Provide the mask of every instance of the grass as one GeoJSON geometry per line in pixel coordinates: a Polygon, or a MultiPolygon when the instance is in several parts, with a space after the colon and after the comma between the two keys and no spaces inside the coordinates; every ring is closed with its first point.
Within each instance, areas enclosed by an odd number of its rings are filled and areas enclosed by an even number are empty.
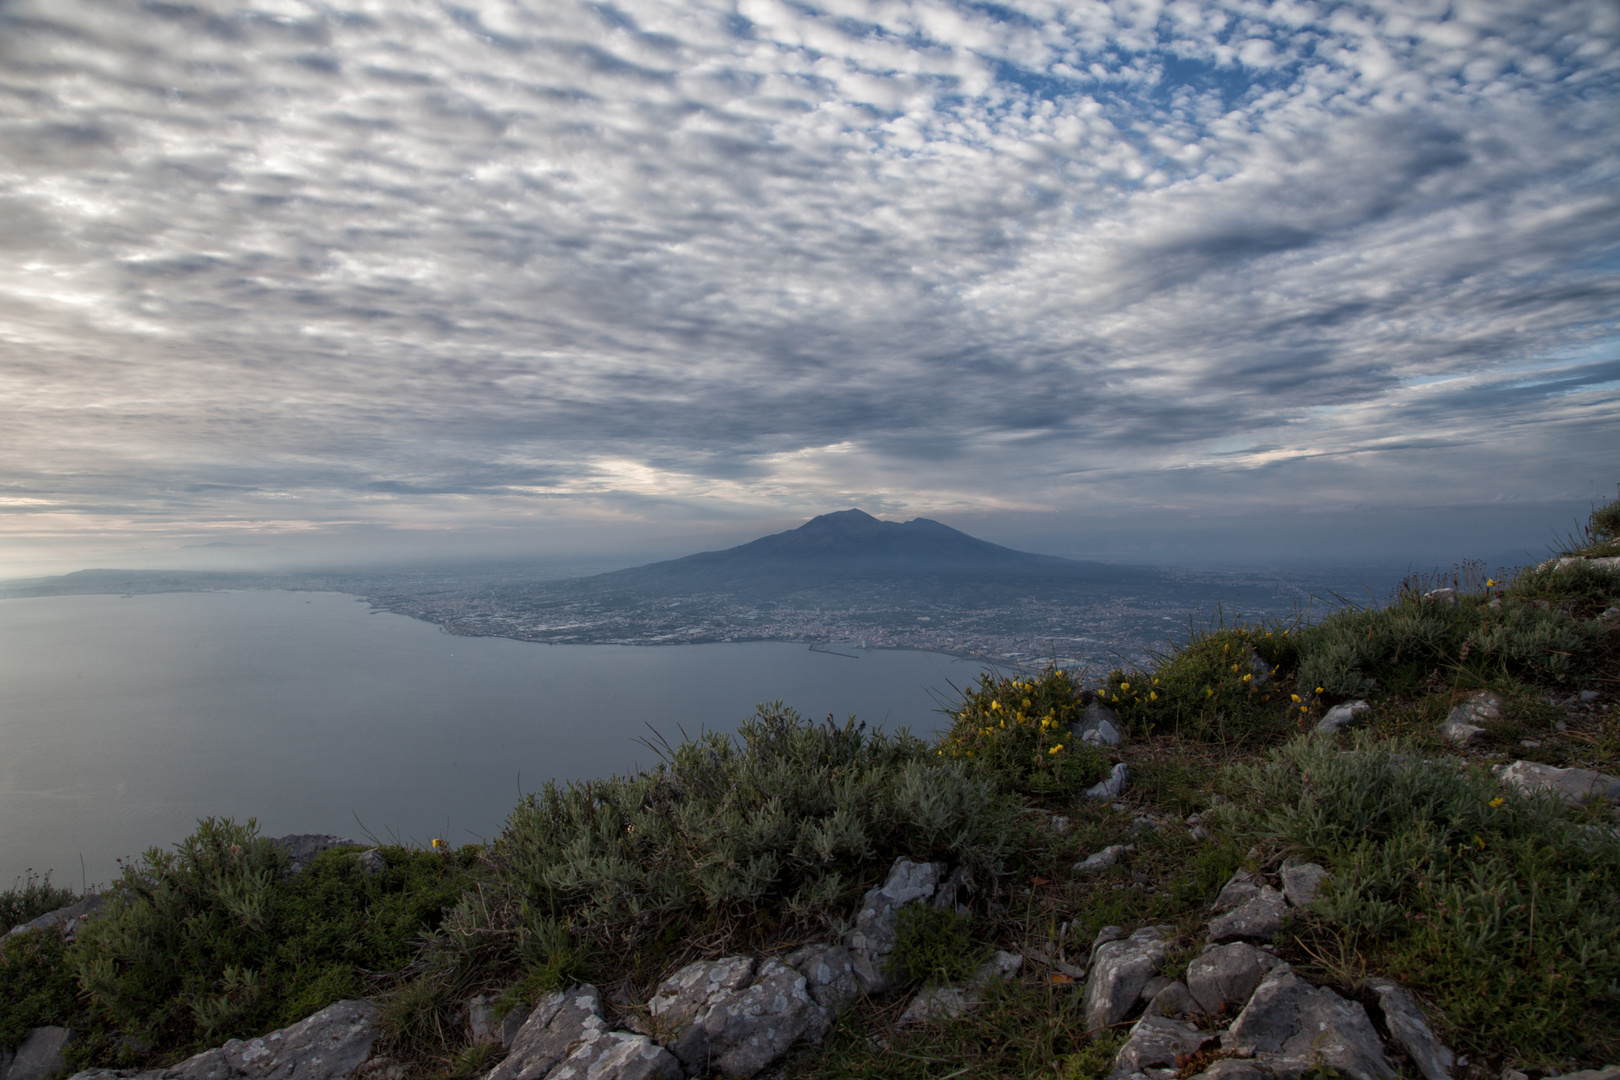
{"type": "Polygon", "coordinates": [[[1370,973],[1390,973],[1438,1005],[1447,1042],[1461,1052],[1550,1063],[1573,1057],[1608,1060],[1620,1047],[1620,838],[1613,830],[1587,829],[1578,814],[1549,796],[1528,798],[1503,790],[1486,769],[1423,756],[1406,743],[1364,736],[1347,752],[1324,738],[1296,740],[1257,764],[1236,767],[1233,779],[1254,794],[1238,809],[1238,829],[1249,839],[1286,846],[1333,868],[1330,892],[1292,930],[1295,962],[1333,982],[1353,985],[1370,973]]]}
{"type": "MultiPolygon", "coordinates": [[[[1472,1060],[1466,1080],[1483,1080],[1507,1065],[1565,1071],[1604,1064],[1620,1053],[1620,861],[1610,807],[1573,808],[1503,792],[1486,767],[1517,756],[1620,773],[1620,621],[1600,616],[1620,601],[1620,573],[1581,564],[1488,576],[1477,565],[1407,581],[1384,606],[1344,606],[1315,623],[1211,624],[1137,669],[1112,671],[1093,688],[1066,670],[986,676],[963,692],[938,743],[843,723],[810,724],[780,705],[765,706],[732,737],[708,735],[667,747],[655,768],[629,776],[551,787],[524,800],[488,849],[441,852],[383,848],[389,870],[366,878],[346,851],[327,852],[294,877],[252,826],[207,820],[176,852],[150,852],[114,886],[108,907],[71,941],[52,931],[0,943],[0,1046],[14,1046],[32,1025],[56,1021],[81,1030],[74,1065],[162,1064],[224,1037],[263,1034],[341,997],[368,994],[384,1002],[385,1048],[419,1077],[470,1078],[487,1071],[496,1049],[468,1046],[459,1011],[472,993],[496,993],[504,1011],[581,980],[597,982],[609,1002],[637,1003],[682,962],[737,953],[775,954],[842,934],[860,893],[880,881],[896,856],[935,859],[968,872],[968,914],[907,908],[893,960],[908,984],[964,978],[994,948],[1029,957],[1019,978],[987,987],[983,1004],[957,1018],[900,1026],[901,994],[844,1013],[823,1047],[798,1047],[772,1077],[1104,1077],[1123,1032],[1085,1033],[1073,969],[1103,927],[1170,926],[1170,975],[1199,951],[1212,897],[1237,868],[1273,869],[1285,855],[1308,855],[1333,871],[1323,899],[1289,923],[1278,947],[1307,977],[1356,997],[1372,975],[1394,976],[1414,991],[1445,1040],[1472,1060]],[[1463,753],[1437,732],[1453,707],[1484,690],[1503,698],[1503,714],[1463,753]],[[1071,727],[1095,703],[1114,710],[1134,737],[1114,749],[1078,744],[1071,727]],[[1310,731],[1327,708],[1355,697],[1372,705],[1358,734],[1320,737],[1310,731]],[[1124,798],[1105,805],[1082,794],[1120,760],[1132,776],[1124,798]],[[1131,847],[1112,868],[1082,876],[1076,864],[1112,843],[1131,847]],[[1459,592],[1456,606],[1422,595],[1444,584],[1459,592]]],[[[1606,554],[1620,545],[1620,502],[1598,508],[1564,554],[1606,554]]],[[[17,922],[73,898],[32,877],[0,900],[17,922]]]]}

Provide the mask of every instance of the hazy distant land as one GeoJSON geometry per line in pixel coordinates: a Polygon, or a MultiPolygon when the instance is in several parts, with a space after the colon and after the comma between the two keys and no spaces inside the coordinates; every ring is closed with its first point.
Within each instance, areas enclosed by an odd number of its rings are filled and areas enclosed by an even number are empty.
{"type": "Polygon", "coordinates": [[[1213,617],[1321,615],[1340,598],[1382,601],[1401,572],[1393,567],[1337,573],[1182,570],[1090,562],[1027,553],[991,544],[924,518],[895,524],[852,510],[818,517],[803,526],[732,548],[588,577],[548,580],[521,566],[289,574],[92,570],[0,586],[3,597],[257,589],[336,591],[364,597],[376,608],[435,623],[452,635],[502,637],[557,644],[691,644],[734,641],[783,641],[929,650],[1008,664],[1138,662],[1156,647],[1213,617]]]}

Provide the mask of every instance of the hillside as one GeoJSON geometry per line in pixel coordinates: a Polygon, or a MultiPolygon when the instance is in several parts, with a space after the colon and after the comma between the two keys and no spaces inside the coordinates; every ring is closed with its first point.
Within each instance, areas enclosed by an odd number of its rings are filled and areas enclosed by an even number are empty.
{"type": "MultiPolygon", "coordinates": [[[[20,1050],[4,1080],[46,1080],[36,1063],[87,1071],[78,1080],[272,1080],[623,1080],[701,1076],[1191,1080],[1616,1080],[1620,1037],[1620,501],[1601,508],[1560,556],[1497,581],[1464,566],[1444,579],[1411,579],[1386,607],[1345,608],[1316,623],[1217,624],[1150,662],[1086,684],[1062,668],[983,678],[952,705],[953,727],[938,743],[801,719],[778,702],[739,729],[666,747],[659,765],[636,775],[554,786],[525,797],[488,847],[413,849],[298,836],[270,841],[248,824],[208,821],[173,853],[153,851],[128,869],[99,909],[12,935],[0,945],[0,1048],[20,1050]]],[[[0,914],[20,922],[76,897],[39,881],[0,896],[0,914]]]]}

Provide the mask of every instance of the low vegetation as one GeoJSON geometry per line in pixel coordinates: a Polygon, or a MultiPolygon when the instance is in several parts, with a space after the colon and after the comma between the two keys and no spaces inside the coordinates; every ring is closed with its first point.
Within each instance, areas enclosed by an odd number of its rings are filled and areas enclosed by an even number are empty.
{"type": "MultiPolygon", "coordinates": [[[[1121,1033],[1085,1033],[1078,984],[1062,970],[1106,926],[1170,925],[1172,975],[1197,953],[1212,897],[1234,870],[1307,855],[1333,874],[1321,900],[1286,924],[1278,949],[1308,979],[1359,997],[1376,974],[1409,986],[1476,1080],[1511,1066],[1547,1074],[1610,1063],[1620,1056],[1620,839],[1612,806],[1574,807],[1502,788],[1488,766],[1517,757],[1620,773],[1620,617],[1620,571],[1555,561],[1497,577],[1476,566],[1408,581],[1384,606],[1342,606],[1318,622],[1216,622],[1138,668],[1094,678],[1060,670],[983,677],[950,706],[951,728],[938,742],[801,719],[781,705],[766,706],[733,737],[710,735],[665,748],[659,765],[631,776],[548,787],[523,801],[488,848],[380,849],[388,869],[367,874],[349,850],[324,853],[297,875],[253,826],[209,820],[173,852],[153,851],[123,873],[101,914],[69,938],[52,929],[0,942],[0,1046],[14,1047],[33,1025],[64,1022],[82,1033],[72,1064],[143,1065],[169,1062],[228,1037],[261,1034],[345,996],[382,998],[390,1048],[423,1077],[474,1077],[489,1067],[491,1050],[467,1046],[459,1009],[472,993],[495,993],[504,1009],[585,978],[621,1007],[646,1000],[656,982],[688,959],[742,952],[777,954],[843,933],[856,902],[899,855],[938,859],[967,871],[967,913],[907,908],[890,973],[911,986],[960,980],[998,947],[1033,957],[1018,980],[988,986],[983,1004],[955,1019],[899,1027],[903,993],[845,1013],[821,1048],[801,1048],[776,1070],[778,1077],[1103,1077],[1121,1033]],[[1445,743],[1436,728],[1455,705],[1486,689],[1504,705],[1465,752],[1445,743]],[[1114,710],[1134,737],[1109,750],[1076,742],[1070,728],[1094,702],[1114,710]],[[1311,731],[1331,707],[1355,698],[1371,705],[1358,731],[1334,736],[1311,731]],[[1082,796],[1121,759],[1132,777],[1125,799],[1108,805],[1082,796]],[[1130,843],[1129,857],[1094,875],[1074,869],[1088,853],[1130,843]]],[[[1620,555],[1620,501],[1598,508],[1563,555],[1620,555]]],[[[33,877],[0,897],[0,916],[15,924],[74,898],[33,877]]]]}

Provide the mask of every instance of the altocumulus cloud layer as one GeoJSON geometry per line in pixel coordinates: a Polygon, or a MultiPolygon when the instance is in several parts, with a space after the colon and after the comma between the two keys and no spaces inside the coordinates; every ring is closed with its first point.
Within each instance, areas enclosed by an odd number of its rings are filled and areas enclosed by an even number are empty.
{"type": "Polygon", "coordinates": [[[1620,475],[1620,6],[1593,2],[1198,3],[897,0],[528,0],[163,3],[0,0],[0,521],[16,551],[143,536],[169,543],[383,529],[518,530],[546,523],[696,517],[780,519],[855,503],[894,513],[1055,515],[1066,523],[1153,507],[1263,515],[1304,505],[1383,512],[1428,505],[1585,499],[1620,475]]]}

